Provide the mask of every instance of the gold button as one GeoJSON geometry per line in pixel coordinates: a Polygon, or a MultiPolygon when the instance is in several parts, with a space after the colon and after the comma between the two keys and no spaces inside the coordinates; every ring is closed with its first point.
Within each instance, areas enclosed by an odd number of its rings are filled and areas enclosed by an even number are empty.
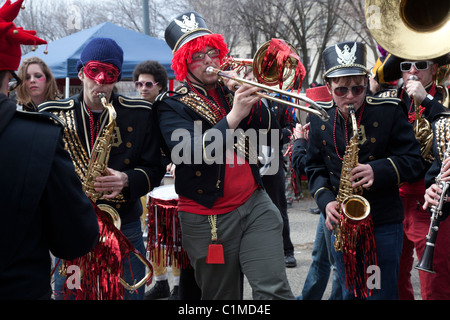
{"type": "Polygon", "coordinates": [[[369,160],[372,160],[370,161],[374,160],[374,156],[370,155],[372,156],[369,156],[369,160]]]}
{"type": "Polygon", "coordinates": [[[198,194],[202,194],[205,192],[201,189],[198,189],[197,192],[198,194]]]}
{"type": "Polygon", "coordinates": [[[133,127],[129,126],[127,129],[128,132],[132,132],[133,131],[133,127]]]}
{"type": "Polygon", "coordinates": [[[376,138],[374,137],[373,137],[369,140],[373,143],[377,142],[376,141],[376,138]]]}
{"type": "Polygon", "coordinates": [[[378,127],[379,125],[379,124],[376,120],[373,124],[373,127],[378,127]]]}
{"type": "Polygon", "coordinates": [[[325,125],[321,125],[321,130],[324,131],[325,129],[325,125]]]}
{"type": "Polygon", "coordinates": [[[196,171],[195,174],[198,178],[199,177],[202,175],[201,171],[196,171]]]}
{"type": "Polygon", "coordinates": [[[121,205],[122,204],[116,204],[115,208],[116,206],[116,209],[120,209],[121,205]]]}
{"type": "Polygon", "coordinates": [[[126,165],[130,164],[130,159],[125,159],[124,162],[124,164],[128,164],[126,165]]]}
{"type": "Polygon", "coordinates": [[[131,142],[127,142],[126,145],[127,148],[131,148],[132,147],[132,143],[131,142]]]}
{"type": "Polygon", "coordinates": [[[326,140],[323,140],[323,145],[327,145],[327,144],[326,140]]]}

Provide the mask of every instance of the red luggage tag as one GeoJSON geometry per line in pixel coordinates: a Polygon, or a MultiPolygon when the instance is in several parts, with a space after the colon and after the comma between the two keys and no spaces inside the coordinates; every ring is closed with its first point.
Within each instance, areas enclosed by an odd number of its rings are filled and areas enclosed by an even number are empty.
{"type": "Polygon", "coordinates": [[[223,248],[222,244],[218,243],[217,242],[217,226],[216,228],[217,216],[215,215],[213,216],[208,216],[208,219],[211,226],[211,233],[212,235],[211,240],[211,244],[209,245],[206,259],[206,263],[209,264],[224,264],[224,255],[223,248]]]}

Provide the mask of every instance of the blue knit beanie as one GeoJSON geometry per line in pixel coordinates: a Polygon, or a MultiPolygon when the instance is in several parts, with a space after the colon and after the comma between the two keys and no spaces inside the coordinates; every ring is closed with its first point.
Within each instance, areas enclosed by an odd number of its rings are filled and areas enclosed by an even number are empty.
{"type": "Polygon", "coordinates": [[[90,61],[98,61],[112,64],[118,68],[119,72],[119,77],[117,81],[120,81],[122,73],[123,55],[123,51],[121,47],[112,39],[108,38],[94,38],[84,47],[81,53],[80,59],[77,63],[77,70],[79,71],[83,66],[85,64],[90,61]]]}

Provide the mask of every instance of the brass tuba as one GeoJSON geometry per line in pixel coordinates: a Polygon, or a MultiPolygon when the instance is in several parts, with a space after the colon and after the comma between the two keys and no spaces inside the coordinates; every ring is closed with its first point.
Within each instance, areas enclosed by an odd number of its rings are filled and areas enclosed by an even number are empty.
{"type": "MultiPolygon", "coordinates": [[[[365,16],[367,26],[375,41],[384,49],[398,57],[410,60],[428,60],[441,57],[450,52],[450,42],[445,40],[450,38],[450,2],[446,0],[425,1],[419,0],[365,0],[365,16]],[[439,39],[443,41],[437,43],[439,39]]],[[[414,126],[415,135],[421,146],[421,151],[423,159],[428,162],[434,161],[431,149],[433,134],[430,123],[419,114],[419,106],[415,102],[416,118],[414,126]]]]}

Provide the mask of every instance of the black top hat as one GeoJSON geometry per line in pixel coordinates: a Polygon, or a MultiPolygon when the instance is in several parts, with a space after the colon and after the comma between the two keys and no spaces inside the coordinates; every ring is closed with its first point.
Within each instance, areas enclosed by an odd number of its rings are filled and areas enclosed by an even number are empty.
{"type": "Polygon", "coordinates": [[[335,77],[359,75],[365,75],[369,73],[366,67],[366,49],[365,45],[359,42],[343,42],[326,48],[322,53],[322,57],[326,72],[324,73],[323,77],[333,78],[335,77]]]}
{"type": "Polygon", "coordinates": [[[208,30],[205,22],[202,16],[196,12],[189,12],[182,14],[174,19],[165,30],[165,40],[172,50],[173,54],[182,46],[188,42],[198,37],[203,35],[212,34],[211,30],[208,30]]]}

